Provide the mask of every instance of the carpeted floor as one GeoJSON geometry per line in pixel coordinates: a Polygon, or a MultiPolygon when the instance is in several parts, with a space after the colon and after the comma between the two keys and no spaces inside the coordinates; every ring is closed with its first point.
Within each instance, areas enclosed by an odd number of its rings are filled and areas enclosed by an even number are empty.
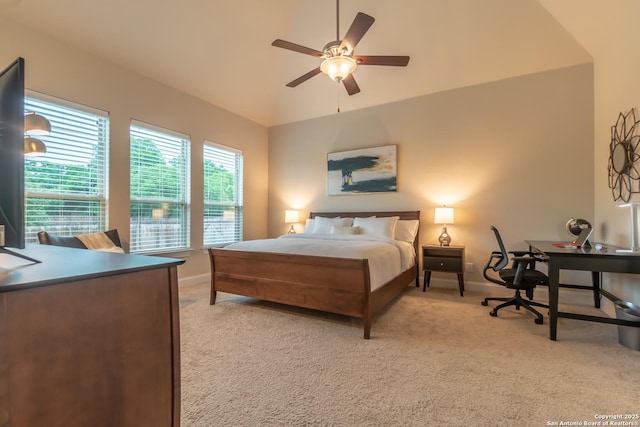
{"type": "MultiPolygon", "coordinates": [[[[455,290],[432,288],[425,293],[411,287],[374,319],[370,340],[363,340],[361,320],[269,303],[221,293],[215,306],[208,305],[208,284],[180,287],[181,310],[182,426],[542,426],[603,421],[599,415],[640,414],[640,352],[627,349],[618,343],[616,326],[560,318],[556,343],[548,340],[548,324],[536,325],[527,311],[502,310],[497,319],[488,315],[490,308],[479,305],[486,295],[467,291],[462,299],[455,290]]],[[[597,313],[592,307],[563,307],[574,311],[597,313]]]]}

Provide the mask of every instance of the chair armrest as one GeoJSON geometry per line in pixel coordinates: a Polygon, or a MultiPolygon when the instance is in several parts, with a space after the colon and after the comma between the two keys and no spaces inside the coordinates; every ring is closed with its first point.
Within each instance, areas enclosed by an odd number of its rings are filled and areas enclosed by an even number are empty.
{"type": "Polygon", "coordinates": [[[534,268],[535,262],[538,260],[534,257],[530,256],[518,256],[512,258],[513,265],[516,270],[516,273],[514,279],[514,285],[519,285],[522,281],[527,265],[529,265],[529,268],[534,268]]]}
{"type": "Polygon", "coordinates": [[[496,271],[500,270],[505,267],[508,263],[508,259],[503,256],[502,252],[497,251],[493,251],[484,269],[485,273],[489,269],[496,271]]]}
{"type": "Polygon", "coordinates": [[[530,258],[529,268],[534,269],[535,269],[535,263],[538,262],[546,262],[546,258],[545,260],[542,256],[531,251],[509,251],[508,253],[513,255],[517,257],[522,257],[526,256],[526,257],[530,258]]]}

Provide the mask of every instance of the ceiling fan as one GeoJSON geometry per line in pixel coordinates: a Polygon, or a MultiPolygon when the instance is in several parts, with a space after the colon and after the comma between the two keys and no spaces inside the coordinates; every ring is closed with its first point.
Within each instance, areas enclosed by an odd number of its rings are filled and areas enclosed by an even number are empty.
{"type": "Polygon", "coordinates": [[[354,48],[373,24],[376,19],[359,11],[343,39],[339,40],[339,0],[336,0],[336,28],[336,40],[325,45],[322,51],[317,50],[279,39],[273,41],[272,46],[294,51],[324,59],[321,65],[287,84],[286,87],[295,87],[322,72],[337,82],[342,82],[349,95],[356,94],[361,91],[352,74],[359,65],[407,66],[410,56],[372,56],[354,55],[354,48]]]}

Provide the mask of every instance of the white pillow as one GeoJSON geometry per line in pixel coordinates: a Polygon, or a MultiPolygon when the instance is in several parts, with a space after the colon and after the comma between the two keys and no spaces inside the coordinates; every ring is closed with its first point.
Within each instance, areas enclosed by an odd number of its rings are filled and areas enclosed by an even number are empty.
{"type": "Polygon", "coordinates": [[[398,220],[395,231],[395,240],[404,241],[411,243],[413,243],[415,239],[419,226],[419,220],[398,220]]]}
{"type": "Polygon", "coordinates": [[[352,226],[356,226],[360,227],[360,234],[376,235],[394,239],[396,226],[399,219],[398,215],[393,217],[384,217],[378,218],[374,217],[364,218],[355,218],[352,226]]]}
{"type": "Polygon", "coordinates": [[[310,218],[309,217],[306,221],[304,229],[304,233],[306,234],[310,234],[313,233],[315,223],[314,219],[310,218]]]}
{"type": "Polygon", "coordinates": [[[314,223],[313,234],[331,234],[331,226],[346,227],[351,226],[352,218],[342,218],[338,217],[334,218],[318,217],[314,217],[314,223]]]}
{"type": "Polygon", "coordinates": [[[360,228],[358,227],[342,227],[333,225],[331,228],[331,234],[338,235],[354,235],[359,234],[360,228]]]}

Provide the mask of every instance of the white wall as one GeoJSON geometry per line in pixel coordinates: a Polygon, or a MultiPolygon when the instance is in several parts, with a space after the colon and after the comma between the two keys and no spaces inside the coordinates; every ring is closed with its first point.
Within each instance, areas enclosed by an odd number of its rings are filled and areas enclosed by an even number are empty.
{"type": "Polygon", "coordinates": [[[466,280],[483,282],[480,272],[492,250],[498,249],[489,225],[498,226],[509,249],[525,249],[524,239],[570,239],[563,226],[570,217],[593,219],[594,215],[593,122],[593,71],[590,63],[416,98],[391,104],[270,128],[269,135],[269,235],[285,234],[284,209],[297,208],[306,213],[312,210],[421,210],[420,244],[436,243],[441,227],[433,224],[433,209],[444,204],[455,208],[455,224],[447,228],[455,244],[466,245],[467,261],[476,264],[476,273],[467,274],[466,280]],[[398,192],[370,195],[327,196],[327,153],[397,143],[398,163],[398,192]]]}
{"type": "Polygon", "coordinates": [[[0,64],[8,64],[19,56],[25,58],[26,70],[26,84],[28,89],[107,111],[110,116],[110,175],[109,226],[118,229],[126,246],[129,240],[129,125],[132,118],[190,135],[192,143],[191,250],[181,254],[188,261],[177,271],[181,280],[208,275],[210,267],[207,254],[202,250],[202,193],[202,140],[207,140],[242,150],[245,156],[245,217],[244,234],[247,239],[267,237],[267,194],[268,170],[267,157],[268,145],[266,128],[255,123],[94,57],[89,53],[71,48],[0,17],[0,64]]]}

